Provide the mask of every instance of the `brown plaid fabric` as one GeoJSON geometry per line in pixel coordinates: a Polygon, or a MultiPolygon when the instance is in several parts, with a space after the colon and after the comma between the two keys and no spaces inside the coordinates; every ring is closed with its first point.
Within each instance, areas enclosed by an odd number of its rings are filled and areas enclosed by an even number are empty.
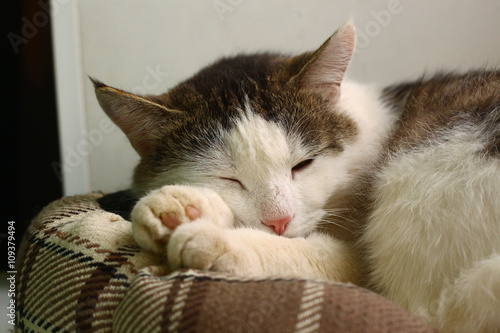
{"type": "Polygon", "coordinates": [[[130,223],[117,215],[101,210],[96,200],[101,194],[93,194],[63,198],[47,206],[32,223],[26,235],[18,255],[17,316],[16,332],[258,332],[435,332],[426,323],[386,299],[364,289],[351,285],[322,281],[277,278],[249,279],[224,274],[191,270],[171,273],[162,265],[163,258],[140,249],[133,240],[130,223]]]}

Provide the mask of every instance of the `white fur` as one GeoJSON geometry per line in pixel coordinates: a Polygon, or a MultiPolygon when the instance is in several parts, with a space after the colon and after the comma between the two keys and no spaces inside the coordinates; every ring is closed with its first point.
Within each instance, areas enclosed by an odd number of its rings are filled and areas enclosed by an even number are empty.
{"type": "Polygon", "coordinates": [[[491,332],[499,330],[500,304],[500,269],[498,257],[500,249],[500,160],[481,157],[479,152],[483,146],[475,129],[465,126],[454,130],[444,139],[406,154],[396,154],[381,173],[375,186],[375,210],[368,224],[363,240],[364,244],[369,250],[370,266],[373,270],[372,282],[378,290],[399,304],[433,322],[447,332],[491,332]],[[496,259],[485,260],[494,254],[496,259]]]}
{"type": "Polygon", "coordinates": [[[357,83],[346,79],[342,82],[341,93],[338,105],[347,115],[353,119],[358,127],[359,133],[356,142],[348,147],[348,151],[345,157],[347,162],[351,167],[362,166],[371,166],[373,161],[377,159],[381,152],[382,145],[387,139],[392,132],[397,118],[397,114],[383,104],[381,97],[381,90],[375,86],[357,83]]]}
{"type": "Polygon", "coordinates": [[[481,261],[476,262],[472,268],[462,271],[459,277],[445,288],[441,296],[435,321],[438,323],[443,332],[454,332],[458,333],[479,332],[500,332],[500,255],[497,254],[481,261]]]}

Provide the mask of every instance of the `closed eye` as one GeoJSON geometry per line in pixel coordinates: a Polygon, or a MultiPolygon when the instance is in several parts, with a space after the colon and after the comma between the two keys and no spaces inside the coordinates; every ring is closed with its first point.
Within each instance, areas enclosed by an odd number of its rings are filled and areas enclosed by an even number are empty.
{"type": "Polygon", "coordinates": [[[246,188],[239,180],[231,178],[221,177],[219,178],[225,180],[230,181],[237,184],[244,190],[246,190],[246,188]]]}
{"type": "Polygon", "coordinates": [[[293,178],[296,172],[299,172],[304,170],[312,164],[313,160],[314,159],[308,159],[299,163],[293,167],[292,168],[292,176],[293,178]]]}

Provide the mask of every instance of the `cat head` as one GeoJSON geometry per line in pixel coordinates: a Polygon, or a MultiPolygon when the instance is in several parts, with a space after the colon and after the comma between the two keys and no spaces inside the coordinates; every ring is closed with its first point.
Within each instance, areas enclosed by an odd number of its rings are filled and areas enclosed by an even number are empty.
{"type": "Polygon", "coordinates": [[[93,79],[99,103],[110,118],[122,129],[141,158],[134,174],[133,188],[139,196],[164,185],[177,184],[210,187],[219,194],[232,210],[238,224],[257,228],[289,237],[304,235],[314,230],[325,213],[324,206],[332,192],[344,185],[350,166],[345,156],[348,146],[356,141],[359,132],[356,123],[338,106],[343,78],[353,53],[356,38],[354,25],[348,24],[340,29],[316,51],[292,57],[275,54],[242,55],[223,59],[205,68],[164,94],[156,96],[140,96],[110,87],[93,79]]]}

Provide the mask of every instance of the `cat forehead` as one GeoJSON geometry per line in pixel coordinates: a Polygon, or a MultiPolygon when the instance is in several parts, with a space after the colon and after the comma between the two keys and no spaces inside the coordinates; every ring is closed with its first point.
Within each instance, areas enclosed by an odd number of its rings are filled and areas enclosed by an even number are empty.
{"type": "Polygon", "coordinates": [[[265,119],[254,112],[248,100],[244,105],[244,108],[239,110],[242,116],[235,122],[233,127],[228,131],[224,141],[232,160],[236,164],[254,164],[263,167],[277,167],[281,165],[286,165],[300,147],[287,134],[283,128],[276,123],[265,119]]]}

